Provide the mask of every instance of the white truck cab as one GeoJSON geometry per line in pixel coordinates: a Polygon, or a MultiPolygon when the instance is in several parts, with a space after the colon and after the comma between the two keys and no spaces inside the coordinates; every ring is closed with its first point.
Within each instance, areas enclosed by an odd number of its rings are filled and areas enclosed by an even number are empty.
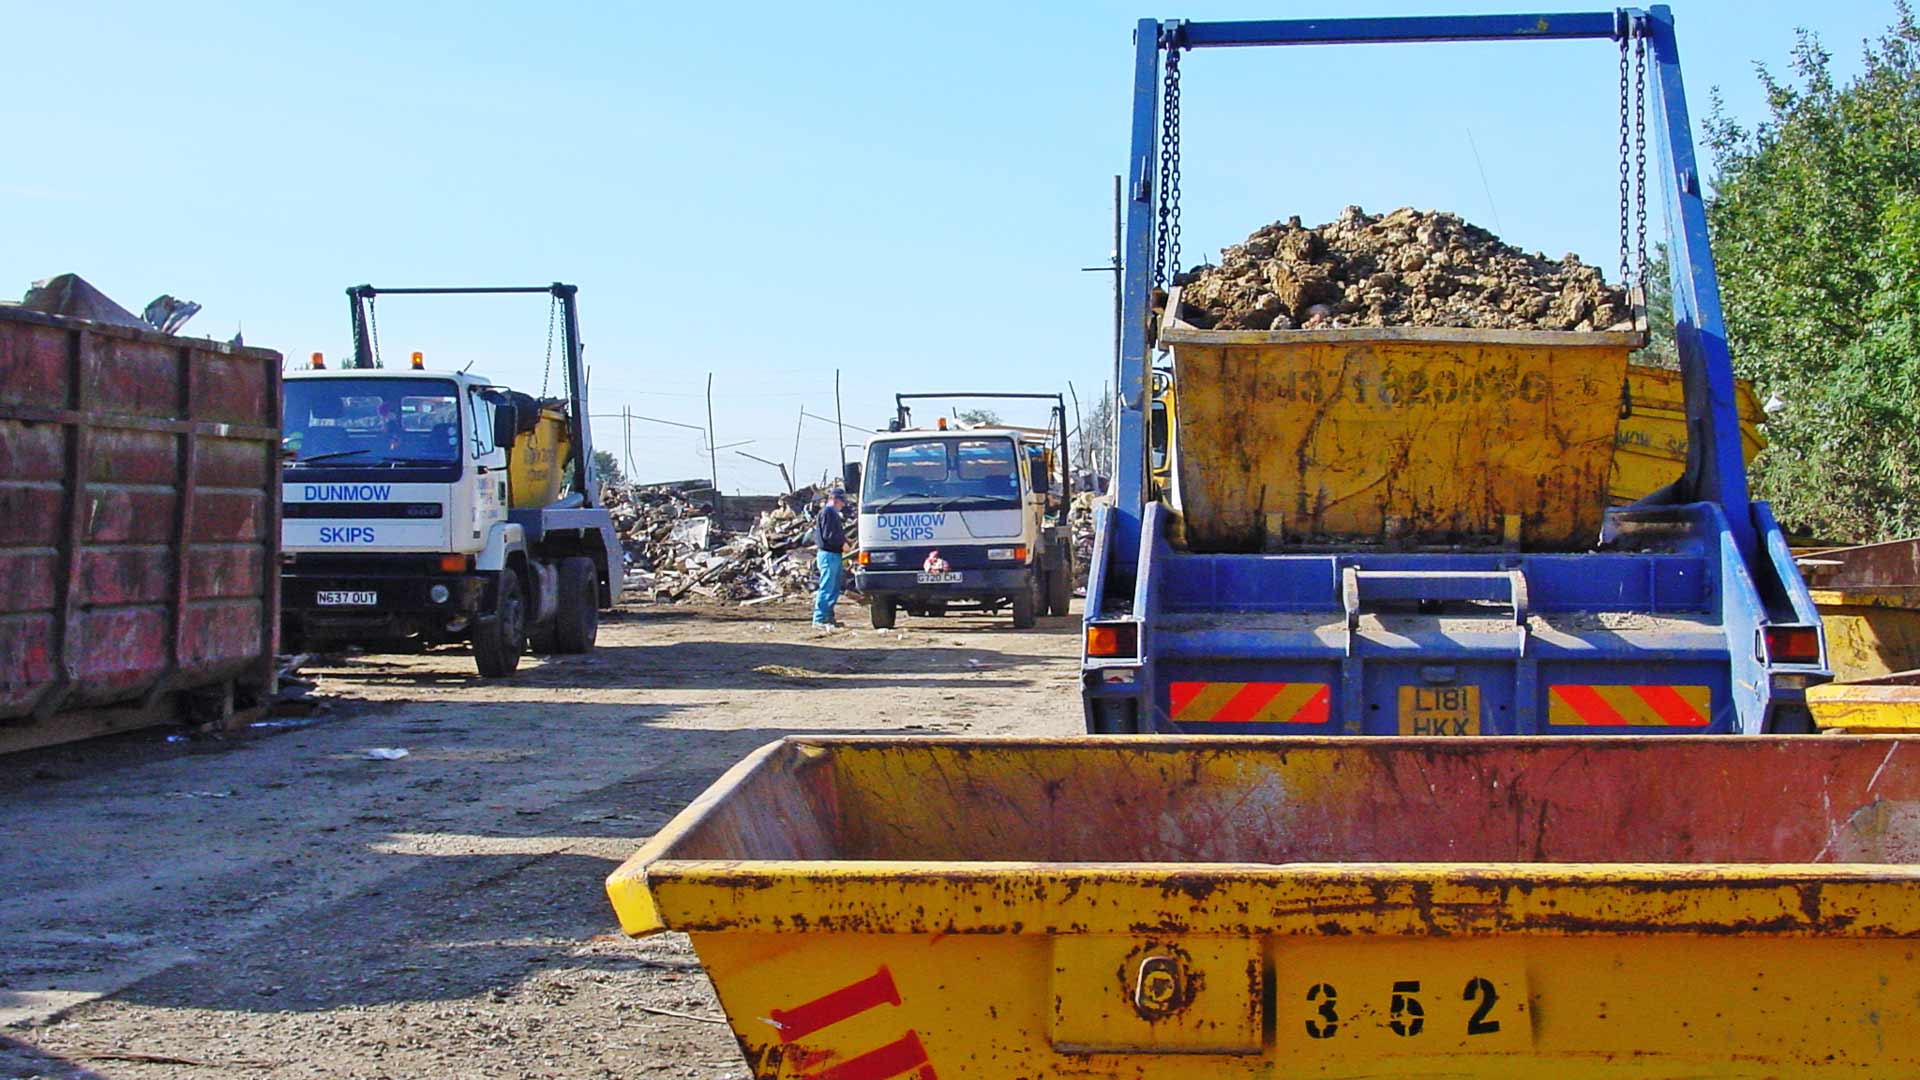
{"type": "Polygon", "coordinates": [[[893,430],[870,437],[861,474],[855,585],[869,600],[872,624],[878,629],[893,626],[901,609],[918,616],[937,616],[966,605],[990,612],[1010,607],[1015,626],[1032,626],[1038,613],[1066,614],[1072,590],[1071,548],[1062,521],[1068,483],[1054,471],[1064,463],[1064,409],[1059,429],[950,425],[945,419],[929,430],[907,427],[905,408],[893,430]]]}
{"type": "Polygon", "coordinates": [[[286,374],[283,438],[283,553],[361,555],[380,552],[427,552],[488,557],[497,571],[512,527],[507,520],[507,452],[495,427],[500,395],[487,379],[463,373],[351,369],[298,371],[286,374]]]}
{"type": "Polygon", "coordinates": [[[367,343],[361,311],[383,290],[354,286],[356,363],[341,370],[310,369],[286,373],[283,386],[281,629],[288,649],[354,645],[373,651],[470,640],[480,675],[510,675],[525,651],[586,652],[596,641],[599,611],[614,604],[623,558],[609,513],[597,502],[572,286],[469,290],[385,290],[393,292],[550,292],[567,314],[568,397],[543,403],[465,371],[428,371],[416,352],[411,368],[384,369],[367,343]]]}

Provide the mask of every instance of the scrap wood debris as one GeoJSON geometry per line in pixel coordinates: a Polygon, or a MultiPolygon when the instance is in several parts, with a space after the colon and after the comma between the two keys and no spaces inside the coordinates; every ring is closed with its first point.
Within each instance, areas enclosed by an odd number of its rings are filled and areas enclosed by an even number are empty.
{"type": "MultiPolygon", "coordinates": [[[[810,538],[813,511],[825,496],[827,490],[814,485],[794,492],[764,514],[746,532],[732,532],[719,525],[710,489],[704,484],[690,482],[608,490],[605,498],[626,553],[625,590],[662,602],[679,603],[695,597],[752,604],[811,594],[818,585],[817,552],[810,538]]],[[[855,513],[850,496],[848,515],[855,513]]]]}

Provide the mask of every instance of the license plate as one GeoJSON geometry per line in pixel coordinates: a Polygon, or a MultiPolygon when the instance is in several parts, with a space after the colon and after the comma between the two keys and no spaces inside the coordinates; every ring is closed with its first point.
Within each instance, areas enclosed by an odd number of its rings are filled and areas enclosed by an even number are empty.
{"type": "Polygon", "coordinates": [[[949,584],[960,583],[963,579],[963,575],[959,572],[944,572],[934,573],[922,572],[917,575],[917,582],[924,584],[949,584]]]}
{"type": "Polygon", "coordinates": [[[1277,963],[1275,1036],[1288,1060],[1308,1062],[1318,1058],[1376,1058],[1395,1055],[1446,1054],[1500,1054],[1526,1051],[1532,1046],[1531,999],[1525,967],[1512,956],[1483,947],[1389,945],[1379,949],[1315,945],[1281,950],[1277,963]]]}
{"type": "Polygon", "coordinates": [[[375,606],[379,597],[376,591],[321,590],[316,592],[316,603],[321,606],[375,606]]]}
{"type": "Polygon", "coordinates": [[[1481,727],[1478,686],[1403,686],[1399,689],[1398,716],[1400,734],[1408,736],[1479,736],[1481,727]]]}

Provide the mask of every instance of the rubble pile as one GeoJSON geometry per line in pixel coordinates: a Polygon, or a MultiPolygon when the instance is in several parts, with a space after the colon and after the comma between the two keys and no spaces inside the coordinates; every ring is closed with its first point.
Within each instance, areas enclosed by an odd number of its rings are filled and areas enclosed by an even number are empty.
{"type": "Polygon", "coordinates": [[[1068,521],[1071,533],[1075,586],[1077,590],[1085,590],[1094,550],[1095,536],[1095,507],[1102,501],[1102,497],[1094,492],[1084,491],[1074,496],[1069,508],[1068,521]]]}
{"type": "Polygon", "coordinates": [[[608,491],[607,502],[626,553],[625,588],[628,593],[645,595],[657,602],[683,602],[694,596],[754,604],[813,593],[817,585],[816,549],[810,539],[812,513],[826,493],[812,486],[794,493],[773,509],[762,514],[748,531],[732,532],[718,525],[706,485],[660,485],[608,491]]]}
{"type": "Polygon", "coordinates": [[[1305,228],[1297,216],[1256,230],[1244,243],[1224,248],[1219,265],[1200,266],[1180,277],[1183,319],[1203,329],[1271,330],[1404,326],[1573,331],[1632,329],[1633,315],[1623,290],[1607,284],[1601,271],[1569,254],[1558,260],[1527,253],[1451,213],[1404,208],[1377,216],[1349,206],[1334,223],[1305,228]]]}

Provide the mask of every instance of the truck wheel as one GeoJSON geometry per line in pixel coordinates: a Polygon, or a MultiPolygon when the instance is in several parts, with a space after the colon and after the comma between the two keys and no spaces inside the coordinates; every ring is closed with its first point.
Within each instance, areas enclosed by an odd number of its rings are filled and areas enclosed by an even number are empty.
{"type": "Polygon", "coordinates": [[[892,629],[896,623],[898,606],[895,597],[882,594],[872,594],[869,605],[871,626],[876,629],[892,629]]]}
{"type": "Polygon", "coordinates": [[[574,654],[591,651],[597,638],[599,585],[597,568],[592,560],[586,557],[570,557],[560,561],[558,576],[558,597],[553,636],[554,652],[574,654]]]}
{"type": "Polygon", "coordinates": [[[1071,561],[1063,549],[1055,548],[1056,554],[1051,559],[1046,584],[1048,613],[1054,616],[1068,616],[1072,597],[1072,584],[1071,561]]]}
{"type": "Polygon", "coordinates": [[[555,639],[554,628],[550,625],[532,627],[528,633],[528,652],[535,655],[551,655],[559,652],[555,639]]]}
{"type": "Polygon", "coordinates": [[[1011,597],[1012,625],[1017,629],[1027,629],[1036,626],[1036,618],[1038,583],[1034,582],[1011,597]]]}
{"type": "Polygon", "coordinates": [[[526,648],[525,608],[518,575],[510,569],[500,572],[494,615],[478,621],[471,637],[478,673],[485,678],[503,677],[514,673],[526,648]]]}

